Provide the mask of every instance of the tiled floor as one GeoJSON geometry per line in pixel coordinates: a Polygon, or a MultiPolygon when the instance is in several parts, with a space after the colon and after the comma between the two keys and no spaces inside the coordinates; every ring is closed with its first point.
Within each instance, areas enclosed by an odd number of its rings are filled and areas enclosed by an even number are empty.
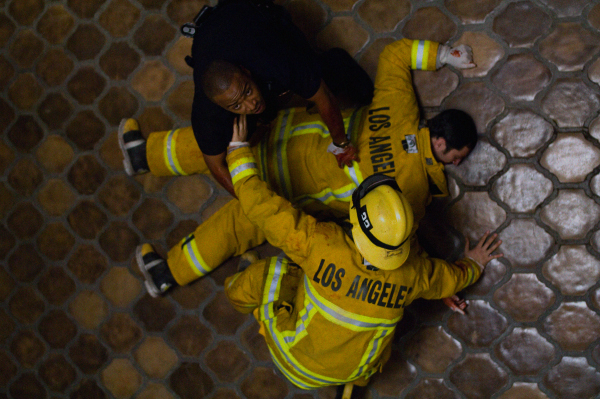
{"type": "MultiPolygon", "coordinates": [[[[303,393],[275,371],[253,318],[235,313],[224,297],[222,283],[236,268],[234,259],[206,278],[156,301],[146,294],[132,258],[135,246],[144,240],[154,243],[163,253],[229,199],[211,178],[200,176],[174,178],[126,177],[115,137],[121,117],[137,116],[145,132],[187,125],[194,85],[183,59],[192,44],[177,32],[205,3],[200,0],[0,0],[0,127],[4,133],[0,141],[0,299],[0,398],[240,398],[333,399],[333,388],[303,393]]],[[[506,257],[489,265],[482,280],[464,294],[469,300],[468,316],[453,315],[439,302],[419,302],[409,308],[398,333],[391,362],[370,384],[368,398],[462,398],[483,399],[594,398],[600,394],[600,189],[600,6],[598,0],[292,0],[285,3],[309,38],[321,47],[341,46],[352,52],[369,73],[374,74],[378,54],[393,38],[408,37],[472,45],[478,68],[461,72],[447,67],[435,73],[417,72],[414,79],[426,116],[449,107],[462,108],[474,116],[483,139],[465,164],[449,168],[451,199],[435,203],[421,229],[432,254],[455,257],[461,252],[461,232],[474,239],[487,229],[499,231],[506,257]]]]}

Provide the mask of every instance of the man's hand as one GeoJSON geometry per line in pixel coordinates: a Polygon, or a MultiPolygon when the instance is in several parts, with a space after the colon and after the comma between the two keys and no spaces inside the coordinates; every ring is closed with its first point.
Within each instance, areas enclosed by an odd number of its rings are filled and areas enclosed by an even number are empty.
{"type": "Polygon", "coordinates": [[[233,133],[231,142],[236,142],[240,143],[242,142],[246,142],[248,133],[247,126],[247,119],[245,114],[238,116],[234,119],[233,128],[233,133]]]}
{"type": "Polygon", "coordinates": [[[453,311],[459,313],[463,315],[465,314],[464,309],[466,309],[467,305],[467,304],[464,299],[459,298],[456,294],[452,296],[447,298],[443,298],[442,300],[446,306],[447,306],[453,311]]]}
{"type": "Polygon", "coordinates": [[[359,161],[358,150],[351,144],[343,148],[338,147],[331,143],[328,147],[327,151],[333,154],[336,158],[339,167],[342,168],[345,166],[352,167],[352,161],[359,161]]]}
{"type": "Polygon", "coordinates": [[[451,48],[448,46],[440,46],[439,55],[439,61],[443,64],[448,64],[453,66],[459,69],[467,69],[476,67],[476,65],[473,61],[473,53],[471,47],[463,44],[453,48],[451,48]]]}
{"type": "Polygon", "coordinates": [[[466,241],[465,246],[465,256],[471,258],[484,268],[487,263],[493,259],[499,258],[503,256],[503,254],[491,255],[501,245],[502,240],[495,241],[498,235],[495,233],[490,236],[489,230],[482,237],[473,249],[469,249],[470,246],[468,237],[465,237],[466,241]]]}

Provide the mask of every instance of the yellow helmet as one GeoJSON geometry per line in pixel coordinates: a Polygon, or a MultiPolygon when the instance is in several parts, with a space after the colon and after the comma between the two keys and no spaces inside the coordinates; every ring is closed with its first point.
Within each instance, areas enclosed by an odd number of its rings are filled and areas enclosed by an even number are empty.
{"type": "Polygon", "coordinates": [[[353,226],[352,231],[354,242],[360,252],[368,262],[379,269],[388,270],[393,270],[401,266],[406,260],[409,254],[410,244],[410,237],[413,226],[413,213],[410,205],[393,178],[382,174],[377,174],[369,177],[354,191],[350,208],[350,220],[353,226]]]}

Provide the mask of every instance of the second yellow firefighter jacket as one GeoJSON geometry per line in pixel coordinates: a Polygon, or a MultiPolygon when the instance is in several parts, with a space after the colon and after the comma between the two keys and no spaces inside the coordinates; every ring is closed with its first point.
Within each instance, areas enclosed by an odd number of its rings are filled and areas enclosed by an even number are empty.
{"type": "Polygon", "coordinates": [[[288,379],[296,385],[306,389],[355,381],[363,383],[386,362],[397,322],[403,317],[404,308],[417,298],[436,299],[448,297],[476,281],[480,275],[480,267],[468,257],[453,264],[437,259],[426,258],[413,253],[399,269],[388,271],[365,267],[363,258],[352,240],[341,227],[331,222],[319,222],[313,217],[293,207],[290,202],[275,193],[260,179],[257,164],[250,150],[245,147],[233,151],[227,157],[236,193],[244,213],[264,233],[271,244],[282,249],[290,260],[275,258],[267,260],[227,279],[225,285],[227,296],[236,308],[245,313],[254,312],[276,365],[288,379]],[[295,269],[291,262],[299,266],[301,271],[295,269]]]}
{"type": "MultiPolygon", "coordinates": [[[[327,150],[332,138],[318,115],[312,115],[299,108],[286,109],[280,112],[270,134],[252,149],[257,161],[261,176],[274,191],[314,214],[323,210],[334,210],[339,217],[347,214],[352,192],[369,175],[380,172],[394,177],[413,208],[415,216],[415,229],[433,195],[447,195],[447,190],[444,166],[436,161],[432,153],[428,128],[419,128],[419,112],[411,78],[411,69],[435,70],[438,44],[428,41],[415,41],[404,39],[387,46],[380,56],[373,102],[370,106],[343,112],[346,130],[359,151],[360,162],[354,162],[352,167],[339,168],[335,159],[327,150]]],[[[263,242],[265,237],[247,221],[235,199],[198,227],[196,231],[169,252],[168,263],[178,283],[186,284],[210,271],[227,259],[263,242]]],[[[147,157],[152,173],[160,175],[207,173],[207,169],[190,128],[151,134],[147,144],[147,157]]]]}

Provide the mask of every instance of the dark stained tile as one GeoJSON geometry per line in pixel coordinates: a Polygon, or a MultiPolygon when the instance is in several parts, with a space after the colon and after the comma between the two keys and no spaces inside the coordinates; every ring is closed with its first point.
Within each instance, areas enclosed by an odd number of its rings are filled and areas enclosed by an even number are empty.
{"type": "Polygon", "coordinates": [[[147,56],[154,56],[161,55],[168,43],[174,39],[176,32],[174,27],[160,15],[154,14],[145,17],[142,24],[135,32],[133,36],[134,41],[138,48],[147,56]]]}
{"type": "Polygon", "coordinates": [[[14,398],[46,398],[46,392],[44,387],[39,380],[35,374],[31,372],[25,372],[16,379],[12,384],[9,391],[14,398]]]}
{"type": "Polygon", "coordinates": [[[252,354],[256,360],[261,361],[271,361],[271,355],[267,345],[265,339],[259,332],[259,323],[252,323],[251,326],[246,329],[242,335],[242,341],[244,348],[252,354]]]}
{"type": "Polygon", "coordinates": [[[73,17],[69,11],[62,5],[57,4],[49,7],[42,16],[36,26],[37,31],[42,35],[42,37],[52,44],[57,44],[61,43],[75,26],[75,22],[73,17]]]}
{"type": "Polygon", "coordinates": [[[569,351],[583,351],[593,342],[597,340],[600,327],[600,317],[587,306],[586,302],[564,302],[553,312],[548,316],[544,322],[544,330],[559,344],[562,349],[569,351]]]}
{"type": "Polygon", "coordinates": [[[65,131],[68,138],[72,140],[81,150],[92,150],[97,142],[101,140],[105,133],[105,125],[95,113],[91,110],[84,110],[77,113],[74,118],[72,118],[65,131]]]}
{"type": "Polygon", "coordinates": [[[187,120],[191,114],[192,103],[194,90],[194,86],[193,81],[188,80],[179,84],[173,89],[171,91],[167,99],[167,107],[178,117],[187,120]]]}
{"type": "Polygon", "coordinates": [[[493,24],[493,31],[502,37],[508,43],[510,47],[531,47],[537,39],[549,31],[552,21],[550,15],[531,1],[517,1],[519,2],[509,3],[495,18],[493,24]]]}
{"type": "Polygon", "coordinates": [[[108,361],[108,351],[95,335],[87,333],[82,333],[77,339],[69,348],[69,357],[84,374],[94,374],[108,361]]]}
{"type": "Polygon", "coordinates": [[[47,125],[51,129],[56,129],[61,128],[66,119],[70,117],[73,111],[73,108],[70,102],[60,93],[50,93],[42,100],[38,108],[38,114],[40,117],[47,125]]]}
{"type": "Polygon", "coordinates": [[[11,274],[15,279],[21,282],[31,282],[42,270],[45,264],[32,244],[28,243],[21,243],[12,254],[8,257],[8,267],[11,274]]]}
{"type": "Polygon", "coordinates": [[[14,209],[12,213],[7,220],[7,225],[12,232],[19,238],[24,239],[32,238],[39,230],[43,224],[43,217],[39,211],[34,207],[32,203],[26,202],[20,202],[14,209]]]}
{"type": "Polygon", "coordinates": [[[106,0],[68,0],[67,3],[70,9],[77,15],[82,18],[91,19],[96,13],[104,2],[106,0]]]}
{"type": "Polygon", "coordinates": [[[167,6],[166,10],[167,14],[176,25],[181,25],[188,22],[193,21],[194,18],[202,8],[207,2],[204,0],[171,0],[167,6]]]}
{"type": "Polygon", "coordinates": [[[102,92],[106,84],[105,79],[90,66],[83,66],[72,76],[68,82],[67,87],[69,92],[75,99],[77,101],[82,104],[88,105],[94,102],[102,92]]]}
{"type": "Polygon", "coordinates": [[[514,273],[510,280],[496,291],[493,298],[496,304],[516,321],[521,322],[533,322],[537,320],[545,310],[555,302],[556,297],[552,290],[541,283],[534,274],[528,273],[514,273]]]}
{"type": "Polygon", "coordinates": [[[62,354],[51,354],[43,363],[40,367],[40,377],[48,386],[52,391],[59,392],[63,392],[76,380],[76,371],[72,365],[68,362],[62,354]]]}
{"type": "Polygon", "coordinates": [[[402,33],[404,37],[415,40],[432,40],[440,43],[444,43],[457,33],[457,26],[450,18],[435,7],[425,7],[417,10],[405,24],[402,33]]]}
{"type": "MultiPolygon", "coordinates": [[[[33,117],[29,115],[21,115],[8,132],[8,137],[18,150],[26,152],[29,151],[38,144],[43,137],[44,134],[42,129],[33,117]]],[[[27,162],[26,160],[22,160],[22,162],[27,162]]],[[[37,175],[37,173],[32,173],[33,175],[37,175]]],[[[12,170],[15,172],[16,167],[12,170]]],[[[25,168],[29,168],[24,165],[25,168]]]]}
{"type": "Polygon", "coordinates": [[[507,329],[508,323],[505,317],[504,317],[487,302],[482,300],[470,300],[466,315],[461,315],[457,313],[453,313],[448,320],[448,327],[453,333],[464,341],[468,346],[476,348],[484,348],[488,347],[507,329]]]}
{"type": "Polygon", "coordinates": [[[36,104],[43,94],[43,88],[37,81],[33,75],[28,73],[18,75],[9,88],[8,92],[8,96],[12,103],[22,110],[31,110],[36,104]]]}
{"type": "Polygon", "coordinates": [[[45,310],[45,305],[41,296],[30,286],[23,286],[18,288],[12,297],[9,302],[9,309],[12,316],[20,323],[29,325],[34,323],[38,320],[45,310]]]}
{"type": "Polygon", "coordinates": [[[283,379],[271,369],[263,367],[255,367],[249,376],[241,384],[240,388],[244,395],[249,399],[275,399],[283,397],[288,393],[287,385],[283,379]]]}
{"type": "Polygon", "coordinates": [[[170,299],[165,297],[157,298],[153,298],[148,295],[144,295],[134,306],[134,313],[139,320],[140,320],[147,331],[163,331],[168,323],[174,318],[174,307],[170,299]]]}
{"type": "Polygon", "coordinates": [[[501,0],[445,0],[444,3],[446,7],[449,11],[457,16],[465,23],[482,23],[486,18],[501,2],[501,0]]]}
{"type": "Polygon", "coordinates": [[[495,347],[495,352],[499,359],[511,369],[516,375],[535,375],[552,362],[556,353],[554,346],[541,336],[535,328],[525,328],[517,327],[495,347]]]}
{"type": "Polygon", "coordinates": [[[468,354],[463,360],[450,371],[450,380],[465,396],[475,399],[480,399],[489,398],[500,389],[508,382],[508,374],[501,368],[490,358],[488,354],[468,354]]]}
{"type": "Polygon", "coordinates": [[[99,109],[101,113],[108,121],[112,125],[118,125],[123,118],[131,117],[137,110],[139,105],[137,100],[133,94],[125,87],[111,87],[108,91],[101,99],[99,103],[99,109]]]}
{"type": "Polygon", "coordinates": [[[3,56],[0,56],[0,89],[4,90],[8,85],[12,79],[15,74],[15,69],[12,65],[8,59],[3,56]]]}
{"type": "Polygon", "coordinates": [[[206,320],[212,325],[219,334],[233,336],[239,328],[249,316],[238,312],[233,308],[226,297],[225,293],[221,291],[217,293],[214,299],[204,308],[203,315],[206,320]]]}
{"type": "Polygon", "coordinates": [[[590,366],[585,357],[575,357],[565,356],[558,364],[553,367],[544,378],[545,385],[555,394],[559,397],[569,398],[584,397],[592,397],[597,396],[600,392],[600,374],[594,367],[590,366]],[[569,381],[577,381],[577,383],[569,383],[569,381]]]}
{"type": "Polygon", "coordinates": [[[5,346],[6,348],[7,340],[12,334],[16,328],[16,324],[12,318],[4,309],[0,309],[0,342],[4,348],[5,346]]]}
{"type": "Polygon", "coordinates": [[[192,399],[206,396],[212,392],[214,388],[214,383],[208,374],[203,371],[197,363],[183,362],[171,375],[169,378],[170,388],[182,399],[192,399]]]}
{"type": "Polygon", "coordinates": [[[112,43],[109,49],[100,57],[99,64],[103,71],[113,80],[126,80],[132,72],[137,68],[140,62],[140,56],[127,42],[123,41],[124,42],[116,42],[112,43]]]}
{"type": "Polygon", "coordinates": [[[179,243],[182,239],[184,237],[194,232],[199,225],[198,221],[191,219],[179,221],[177,225],[168,233],[166,238],[167,246],[171,248],[179,243]]]}
{"type": "Polygon", "coordinates": [[[5,131],[10,124],[14,119],[16,115],[14,109],[9,103],[2,99],[0,99],[0,127],[5,131]]]}
{"type": "Polygon", "coordinates": [[[317,36],[317,42],[320,48],[327,49],[338,47],[343,49],[353,56],[367,43],[369,36],[368,32],[351,17],[340,16],[333,19],[330,22],[317,36]]]}
{"type": "Polygon", "coordinates": [[[107,181],[107,182],[98,193],[98,197],[101,204],[114,216],[123,216],[127,215],[135,204],[139,201],[141,194],[138,187],[132,183],[130,179],[124,176],[116,176],[107,181]]]}
{"type": "Polygon", "coordinates": [[[4,386],[6,386],[12,378],[16,375],[17,371],[17,366],[13,362],[10,356],[6,353],[4,349],[0,353],[0,383],[4,386]]]}
{"type": "Polygon", "coordinates": [[[97,384],[94,380],[88,379],[83,379],[82,381],[76,388],[71,395],[69,399],[104,399],[107,397],[103,390],[97,384]]]}
{"type": "Polygon", "coordinates": [[[78,60],[83,61],[93,59],[102,49],[105,43],[106,39],[100,29],[94,24],[81,24],[77,28],[69,38],[66,43],[66,48],[73,53],[78,60]]]}
{"type": "Polygon", "coordinates": [[[171,296],[176,301],[185,309],[198,309],[206,299],[210,296],[214,289],[209,278],[201,278],[189,284],[178,288],[172,292],[171,296]]]}
{"type": "Polygon", "coordinates": [[[539,45],[540,54],[554,64],[561,71],[571,71],[582,70],[584,65],[592,58],[592,54],[598,51],[599,46],[600,35],[583,28],[579,23],[567,23],[558,24],[553,32],[541,41],[539,45]]]}
{"type": "Polygon", "coordinates": [[[127,353],[139,342],[142,336],[142,330],[128,314],[122,313],[115,313],[101,327],[101,337],[108,345],[112,350],[118,353],[127,353]]]}
{"type": "Polygon", "coordinates": [[[59,222],[47,224],[45,228],[40,233],[37,238],[38,247],[41,253],[45,255],[51,260],[57,261],[65,258],[75,243],[75,240],[73,236],[65,226],[59,222]]]}
{"type": "Polygon", "coordinates": [[[206,347],[212,342],[213,338],[211,331],[195,316],[183,315],[177,321],[168,331],[168,336],[171,344],[184,356],[199,357],[206,347]]]}
{"type": "Polygon", "coordinates": [[[508,57],[506,63],[492,74],[491,80],[499,89],[513,101],[532,101],[538,93],[542,90],[549,84],[552,75],[549,69],[535,58],[532,54],[516,54],[508,57]]]}
{"type": "Polygon", "coordinates": [[[46,350],[45,344],[37,337],[33,331],[29,330],[21,330],[16,335],[12,341],[10,347],[12,353],[22,367],[29,368],[34,367],[44,354],[46,350]]]}
{"type": "Polygon", "coordinates": [[[292,18],[293,23],[300,29],[309,40],[313,40],[316,35],[324,23],[327,17],[327,14],[324,8],[315,0],[293,0],[288,3],[286,7],[292,18]]]}
{"type": "Polygon", "coordinates": [[[406,396],[407,399],[421,399],[425,398],[448,399],[454,399],[458,398],[457,394],[447,387],[442,381],[443,380],[429,378],[421,380],[406,396]]]}
{"type": "Polygon", "coordinates": [[[74,208],[67,218],[72,229],[81,237],[85,239],[95,239],[100,232],[104,227],[108,221],[105,213],[100,210],[96,204],[88,200],[84,200],[74,207],[74,208]]]}
{"type": "Polygon", "coordinates": [[[40,320],[39,328],[39,332],[51,348],[56,349],[61,348],[65,348],[68,344],[77,334],[77,327],[64,311],[55,309],[51,311],[40,320]]]}
{"type": "Polygon", "coordinates": [[[130,31],[138,20],[140,16],[140,10],[128,0],[111,0],[107,8],[102,13],[99,18],[99,24],[110,33],[114,37],[120,38],[126,36],[130,31]]]}
{"type": "Polygon", "coordinates": [[[72,59],[67,55],[63,49],[59,48],[52,48],[47,51],[36,65],[36,73],[45,83],[51,86],[58,86],[64,81],[73,69],[74,63],[72,59]]]}
{"type": "Polygon", "coordinates": [[[31,25],[34,21],[40,14],[43,10],[44,6],[43,0],[24,0],[22,1],[14,2],[10,2],[9,6],[7,10],[12,17],[21,25],[31,25]]]}
{"type": "Polygon", "coordinates": [[[450,95],[445,104],[445,109],[453,108],[462,110],[468,113],[475,121],[478,132],[482,133],[486,132],[489,123],[504,110],[505,104],[502,98],[492,91],[484,84],[480,82],[470,82],[462,85],[450,95]]]}
{"type": "Polygon", "coordinates": [[[116,221],[111,223],[110,223],[106,230],[100,235],[99,240],[100,245],[112,260],[119,262],[126,261],[140,243],[140,239],[136,232],[131,229],[127,223],[120,221],[116,221]]]}
{"type": "Polygon", "coordinates": [[[391,2],[383,0],[368,0],[363,2],[359,8],[358,13],[362,19],[366,22],[373,28],[375,32],[388,32],[393,31],[400,21],[407,17],[411,10],[411,3],[407,0],[400,0],[391,2]]]}
{"type": "Polygon", "coordinates": [[[206,365],[216,374],[220,381],[225,382],[233,382],[239,379],[241,375],[245,372],[250,364],[250,361],[246,355],[238,348],[234,342],[230,341],[221,341],[210,351],[206,355],[206,365]]]}
{"type": "Polygon", "coordinates": [[[451,363],[459,358],[462,352],[462,347],[460,343],[446,332],[441,326],[429,326],[421,328],[407,341],[405,352],[408,358],[421,367],[422,370],[428,373],[443,373],[451,363]]]}
{"type": "Polygon", "coordinates": [[[80,282],[87,284],[92,284],[104,273],[107,268],[107,260],[93,245],[83,244],[76,248],[68,262],[67,266],[80,282]]]}
{"type": "Polygon", "coordinates": [[[5,47],[8,41],[12,36],[15,30],[15,25],[9,17],[3,12],[0,16],[0,46],[5,47]]]}
{"type": "Polygon", "coordinates": [[[89,195],[95,193],[96,191],[103,182],[105,178],[106,172],[95,156],[91,155],[84,155],[75,161],[68,174],[68,180],[79,193],[85,195],[89,195]]]}
{"type": "Polygon", "coordinates": [[[58,306],[63,304],[74,293],[76,288],[75,283],[71,277],[66,273],[62,267],[58,266],[54,266],[45,270],[38,283],[38,289],[50,304],[58,306]]]}
{"type": "Polygon", "coordinates": [[[164,235],[166,231],[171,225],[173,221],[173,215],[163,201],[153,198],[147,198],[134,212],[132,216],[132,220],[134,224],[144,235],[148,239],[158,239],[164,235]]]}

